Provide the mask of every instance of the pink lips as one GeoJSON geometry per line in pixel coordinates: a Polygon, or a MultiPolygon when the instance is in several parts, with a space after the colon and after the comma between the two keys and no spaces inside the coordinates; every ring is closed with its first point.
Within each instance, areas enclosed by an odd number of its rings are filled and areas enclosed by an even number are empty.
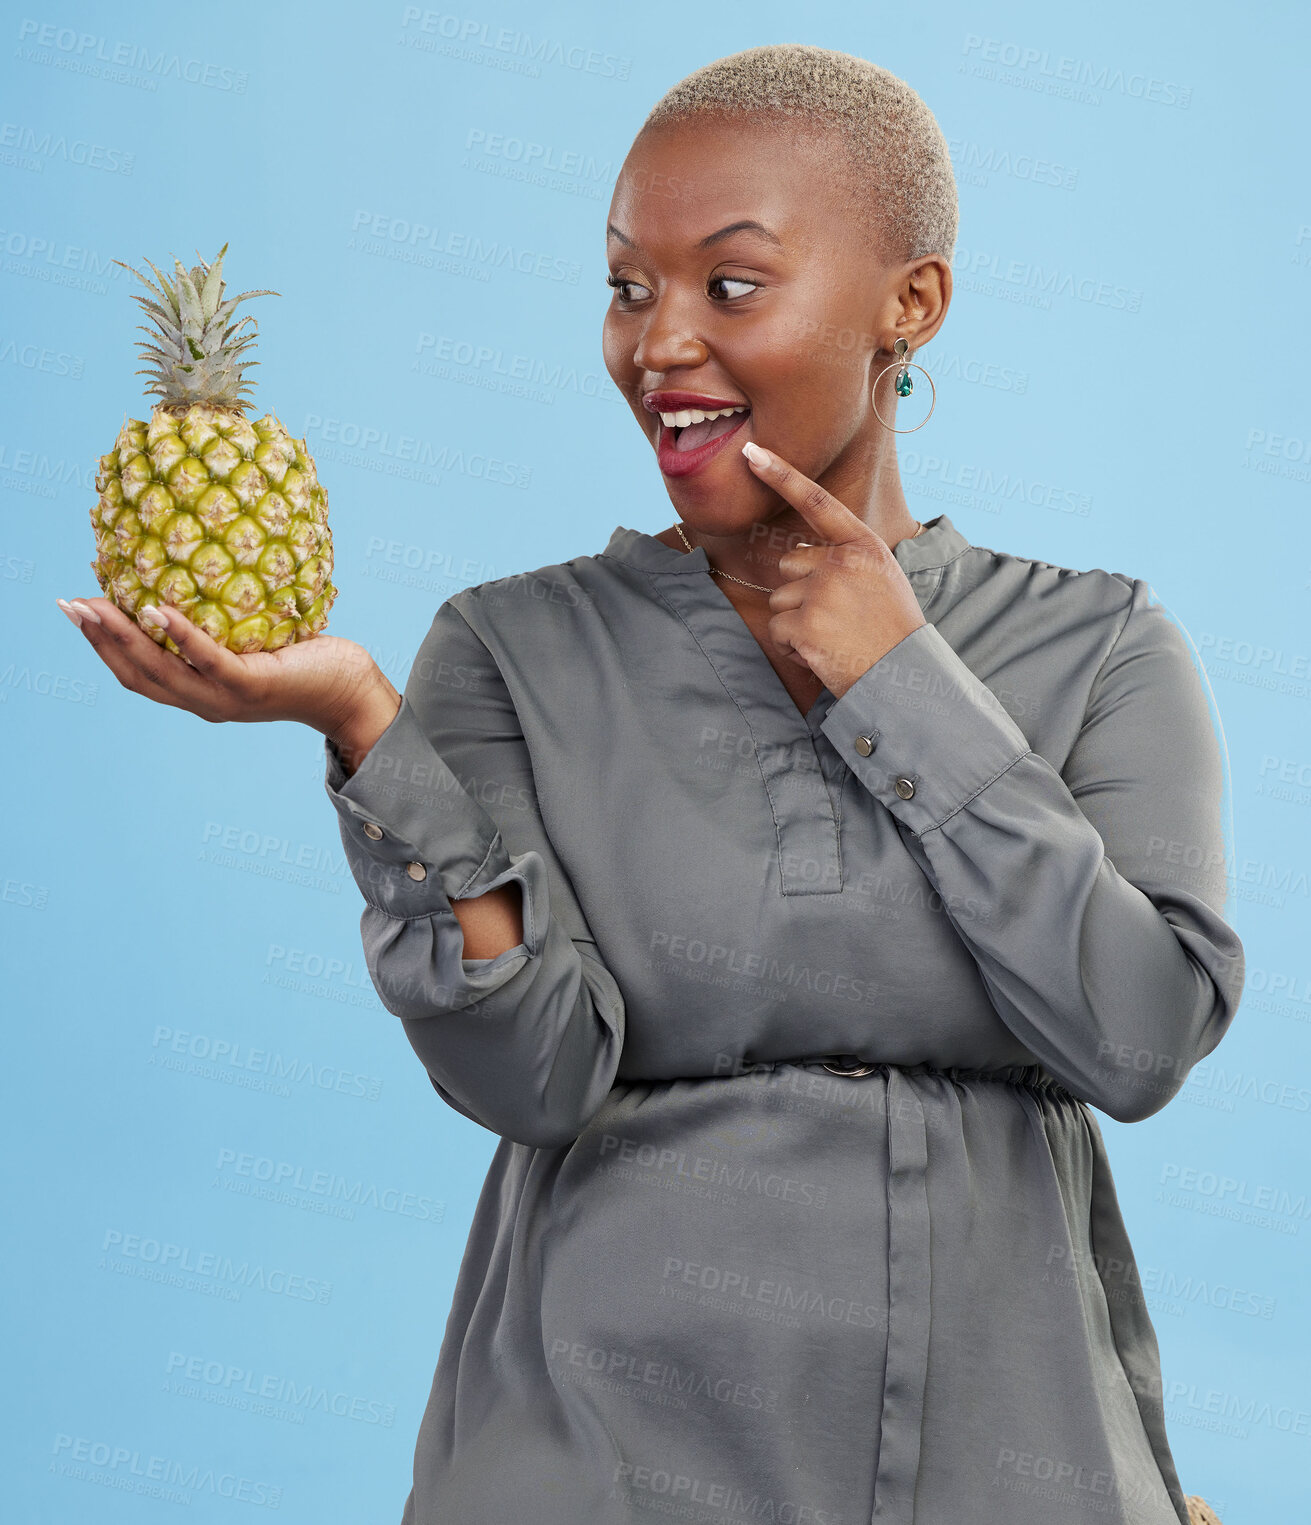
{"type": "Polygon", "coordinates": [[[672,477],[687,476],[700,470],[736,435],[751,416],[749,411],[740,416],[738,423],[730,430],[695,450],[684,452],[676,450],[674,444],[675,430],[661,421],[657,450],[658,464],[663,474],[672,477]]]}
{"type": "Polygon", "coordinates": [[[678,389],[654,389],[642,395],[643,406],[650,412],[675,411],[686,408],[712,411],[746,405],[742,399],[722,399],[678,389]]]}

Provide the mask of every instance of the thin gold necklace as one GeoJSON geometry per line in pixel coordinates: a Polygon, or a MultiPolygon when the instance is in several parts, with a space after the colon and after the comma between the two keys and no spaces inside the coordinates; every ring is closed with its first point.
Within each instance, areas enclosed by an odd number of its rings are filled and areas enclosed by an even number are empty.
{"type": "MultiPolygon", "coordinates": [[[[772,588],[752,584],[712,566],[708,569],[713,573],[727,578],[757,591],[773,592],[772,588]]],[[[688,540],[682,529],[681,523],[676,523],[675,527],[688,551],[691,552],[694,548],[688,540]]],[[[910,538],[916,538],[926,527],[920,522],[918,528],[910,538]]]]}

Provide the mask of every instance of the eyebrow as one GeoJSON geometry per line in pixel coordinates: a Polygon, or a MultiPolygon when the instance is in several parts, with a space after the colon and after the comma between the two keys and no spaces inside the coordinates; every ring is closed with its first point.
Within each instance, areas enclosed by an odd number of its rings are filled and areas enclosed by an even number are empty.
{"type": "MultiPolygon", "coordinates": [[[[705,248],[737,232],[752,231],[762,236],[782,250],[783,243],[774,232],[759,222],[747,219],[738,221],[702,238],[697,245],[698,248],[705,248]]],[[[628,247],[635,247],[632,241],[611,223],[607,229],[607,236],[615,238],[628,247]]]]}

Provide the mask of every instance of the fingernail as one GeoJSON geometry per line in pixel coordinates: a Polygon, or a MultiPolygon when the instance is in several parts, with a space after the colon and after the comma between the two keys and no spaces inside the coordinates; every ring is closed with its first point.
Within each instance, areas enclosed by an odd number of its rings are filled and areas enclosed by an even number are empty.
{"type": "Polygon", "coordinates": [[[80,629],[82,621],[78,613],[63,599],[57,598],[56,602],[69,619],[80,629]]]}
{"type": "Polygon", "coordinates": [[[167,628],[168,620],[166,614],[158,606],[142,605],[138,612],[141,619],[147,623],[163,628],[167,628]]]}
{"type": "Polygon", "coordinates": [[[84,619],[88,619],[98,626],[103,622],[97,612],[84,603],[78,600],[73,600],[70,607],[77,611],[84,619]]]}
{"type": "Polygon", "coordinates": [[[751,463],[759,466],[766,467],[772,464],[772,459],[768,452],[749,440],[742,446],[742,452],[751,463]]]}

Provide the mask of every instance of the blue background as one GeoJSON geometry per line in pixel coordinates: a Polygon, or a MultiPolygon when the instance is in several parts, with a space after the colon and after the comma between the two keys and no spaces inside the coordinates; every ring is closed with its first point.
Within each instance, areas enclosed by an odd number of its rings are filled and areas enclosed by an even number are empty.
{"type": "Polygon", "coordinates": [[[1147,577],[1200,647],[1228,737],[1234,816],[1231,913],[1248,952],[1248,992],[1231,1033],[1164,1112],[1131,1127],[1101,1119],[1162,1348],[1170,1434],[1183,1483],[1234,1525],[1302,1518],[1311,1427],[1307,1382],[1311,971],[1306,943],[1311,762],[1311,536],[1306,521],[1311,435],[1305,384],[1311,229],[1306,173],[1308,12],[1297,5],[881,5],[757,3],[696,11],[498,2],[420,18],[402,5],[80,6],[10,10],[0,33],[0,565],[5,791],[0,923],[6,951],[6,1123],[10,1138],[6,1518],[34,1522],[188,1519],[397,1520],[472,1207],[496,1140],[442,1105],[362,968],[356,892],[322,785],[322,740],[300,726],[211,726],[121,690],[53,600],[93,594],[92,475],[125,415],[149,416],[135,372],[136,282],[111,262],[213,254],[227,239],[230,291],[262,286],[257,404],[306,437],[330,492],[339,594],[331,628],[364,643],[399,687],[436,606],[459,587],[601,549],[616,523],[656,532],[672,517],[652,456],[601,364],[605,217],[615,176],[643,116],[665,90],[700,63],[760,43],[803,40],[868,56],[909,81],[935,111],[953,150],[962,210],[952,314],[923,360],[939,387],[930,425],[898,442],[912,514],[948,513],[969,540],[1056,563],[1147,577]],[[143,1493],[154,1456],[199,1474],[174,1500],[143,1493]]]}

